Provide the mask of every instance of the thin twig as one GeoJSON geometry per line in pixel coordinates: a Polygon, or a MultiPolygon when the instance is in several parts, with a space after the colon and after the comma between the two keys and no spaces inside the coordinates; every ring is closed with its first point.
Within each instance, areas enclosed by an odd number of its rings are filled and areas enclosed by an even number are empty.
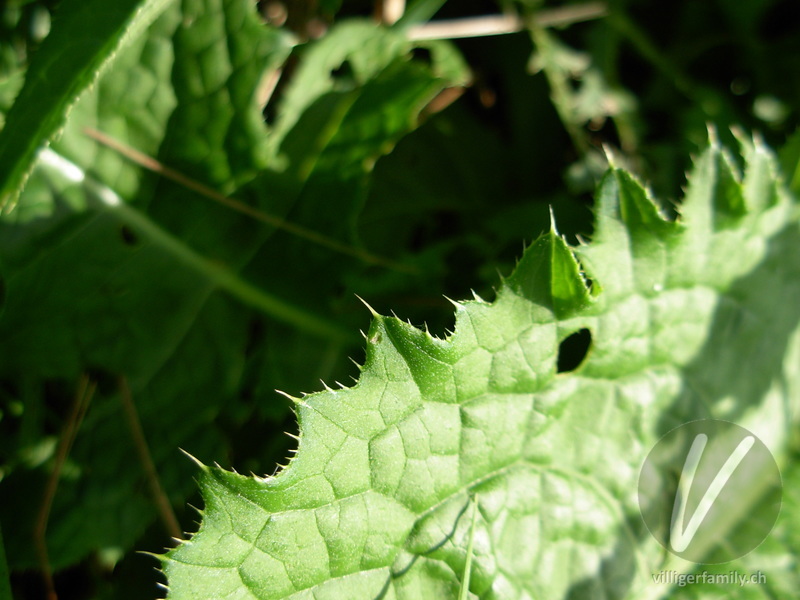
{"type": "Polygon", "coordinates": [[[46,541],[46,532],[50,513],[63,467],[75,440],[81,424],[96,389],[96,382],[92,381],[85,373],[80,378],[68,417],[66,421],[57,446],[53,469],[47,481],[41,506],[34,525],[34,539],[39,565],[43,576],[48,600],[58,600],[50,564],[46,541]]]}
{"type": "Polygon", "coordinates": [[[390,26],[397,22],[404,14],[406,2],[405,0],[378,0],[376,11],[379,15],[380,21],[386,25],[390,26]]]}
{"type": "Polygon", "coordinates": [[[267,106],[271,99],[273,94],[277,87],[283,72],[283,68],[278,68],[273,70],[264,78],[259,87],[256,95],[258,104],[262,109],[267,106]]]}
{"type": "Polygon", "coordinates": [[[347,245],[317,232],[262,211],[240,201],[222,194],[210,187],[195,180],[149,156],[99,131],[86,127],[83,131],[87,136],[112,149],[138,165],[173,181],[184,187],[233,210],[266,224],[276,227],[311,242],[343,254],[349,255],[369,263],[383,266],[397,271],[414,274],[418,271],[413,268],[347,245]]]}
{"type": "Polygon", "coordinates": [[[119,384],[120,395],[128,427],[133,439],[134,445],[145,474],[148,486],[162,521],[170,536],[178,540],[183,539],[183,537],[179,523],[167,496],[163,489],[143,431],[136,407],[133,401],[129,385],[125,377],[119,377],[119,384]]]}
{"type": "Polygon", "coordinates": [[[420,114],[420,120],[424,120],[432,115],[442,111],[449,106],[463,95],[465,91],[465,87],[453,87],[445,88],[434,97],[422,110],[420,114]]]}
{"type": "Polygon", "coordinates": [[[573,5],[557,8],[539,11],[534,16],[534,25],[541,27],[563,27],[571,25],[575,23],[602,18],[609,14],[609,10],[606,2],[589,2],[579,5],[573,5]]]}
{"type": "MultiPolygon", "coordinates": [[[[462,19],[434,21],[410,27],[407,32],[408,38],[414,41],[441,39],[451,39],[500,35],[516,33],[528,28],[529,24],[522,18],[516,15],[489,15],[462,19]]],[[[553,27],[564,26],[579,22],[603,17],[608,14],[608,6],[602,2],[590,2],[584,4],[539,11],[533,16],[533,25],[540,27],[553,27]]]]}

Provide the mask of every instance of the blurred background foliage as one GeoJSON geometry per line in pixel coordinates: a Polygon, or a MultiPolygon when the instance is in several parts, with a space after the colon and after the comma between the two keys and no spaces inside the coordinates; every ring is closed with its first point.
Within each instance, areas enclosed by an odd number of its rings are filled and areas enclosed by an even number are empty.
{"type": "MultiPolygon", "coordinates": [[[[294,110],[298,113],[280,148],[290,166],[282,171],[242,163],[224,191],[262,207],[265,187],[288,191],[279,212],[291,220],[403,266],[387,267],[342,256],[283,231],[267,230],[250,220],[203,208],[189,220],[185,209],[162,208],[153,198],[193,194],[146,171],[122,197],[203,255],[234,265],[245,281],[352,331],[366,330],[370,318],[355,293],[381,313],[393,312],[442,336],[453,321],[447,298],[492,297],[500,275],[509,274],[523,246],[548,227],[552,208],[558,228],[572,244],[592,235],[592,193],[610,155],[646,180],[667,211],[679,200],[691,157],[707,141],[709,125],[733,148],[732,126],[761,134],[771,146],[781,148],[797,128],[800,95],[800,23],[793,0],[685,0],[657,5],[639,0],[582,3],[545,0],[411,0],[398,27],[500,14],[528,25],[515,32],[454,39],[449,47],[414,45],[409,62],[364,75],[354,55],[329,65],[313,49],[342,42],[332,34],[351,18],[385,19],[391,2],[359,0],[271,0],[256,3],[262,26],[294,36],[292,49],[258,57],[276,73],[262,116],[275,133],[294,110]],[[341,123],[337,145],[319,157],[308,177],[300,171],[312,139],[355,89],[361,102],[351,125],[341,123]],[[314,60],[330,79],[328,91],[315,96],[295,81],[314,60]],[[369,112],[386,99],[421,104],[392,126],[393,112],[369,112]],[[366,139],[372,145],[363,155],[353,150],[366,139]]],[[[121,370],[104,346],[77,355],[75,367],[53,367],[13,347],[20,324],[12,310],[0,320],[4,363],[0,375],[0,515],[16,598],[42,598],[43,590],[31,534],[79,380],[93,381],[98,387],[62,473],[48,529],[59,599],[159,597],[154,560],[135,551],[159,552],[170,543],[133,452],[117,399],[121,370]],[[85,535],[94,500],[113,512],[111,529],[85,535]],[[122,470],[134,472],[130,489],[116,481],[122,470]]],[[[364,355],[360,338],[328,342],[215,292],[206,300],[183,350],[157,364],[159,374],[137,384],[135,367],[130,372],[144,432],[183,531],[195,530],[193,466],[177,449],[242,472],[271,473],[287,456],[294,441],[283,433],[297,431],[289,403],[275,388],[297,396],[338,380],[349,385],[364,355]]],[[[7,0],[0,24],[0,125],[24,80],[26,66],[58,16],[58,0],[7,0]]],[[[189,118],[172,115],[173,137],[153,145],[158,160],[203,182],[208,168],[174,147],[191,143],[189,118]]],[[[27,236],[39,245],[63,234],[55,224],[43,238],[7,218],[2,230],[4,277],[14,275],[19,248],[8,240],[27,236]]],[[[147,347],[118,359],[148,361],[158,349],[147,347]]],[[[78,273],[100,259],[74,250],[78,273]]],[[[60,145],[66,155],[83,152],[67,131],[60,145]]],[[[56,303],[71,303],[80,293],[61,290],[56,303]]],[[[121,236],[132,246],[136,237],[123,227],[121,236]]],[[[25,193],[39,193],[35,176],[25,193]]],[[[136,146],[136,131],[125,141],[136,146]]]]}

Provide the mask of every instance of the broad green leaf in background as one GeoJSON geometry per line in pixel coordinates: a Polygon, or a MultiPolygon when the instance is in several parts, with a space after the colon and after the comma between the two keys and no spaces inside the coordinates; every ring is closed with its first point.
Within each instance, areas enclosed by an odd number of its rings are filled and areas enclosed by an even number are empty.
{"type": "MultiPolygon", "coordinates": [[[[187,25],[181,5],[175,4],[139,39],[133,41],[72,110],[62,138],[44,154],[15,210],[4,217],[2,262],[8,298],[0,327],[4,340],[3,375],[24,405],[22,427],[3,484],[20,490],[2,506],[14,566],[34,565],[31,534],[37,503],[29,498],[41,498],[47,462],[27,464],[19,458],[38,442],[47,425],[43,390],[74,379],[83,370],[111,379],[124,374],[129,380],[155,460],[173,503],[180,503],[191,489],[185,469],[173,468],[174,451],[199,429],[207,430],[199,441],[199,453],[223,451],[221,436],[210,426],[220,404],[198,407],[195,400],[202,390],[214,389],[219,403],[231,399],[242,369],[241,349],[246,342],[247,315],[219,294],[208,269],[196,267],[212,263],[127,201],[147,202],[138,186],[142,173],[106,149],[97,149],[83,133],[83,126],[98,128],[156,154],[172,113],[183,108],[176,99],[188,88],[197,90],[191,108],[212,110],[214,97],[185,75],[198,60],[198,52],[176,56],[178,25],[187,25]]],[[[154,518],[154,505],[142,485],[141,465],[120,470],[132,455],[132,442],[113,386],[93,402],[71,455],[77,473],[60,484],[48,529],[50,559],[56,569],[75,562],[94,548],[127,548],[154,518]]],[[[225,43],[229,32],[206,28],[193,30],[194,42],[203,45],[205,66],[227,83],[212,82],[218,95],[233,86],[254,90],[261,72],[234,68],[225,43]]],[[[219,17],[223,6],[240,43],[285,57],[287,45],[264,28],[253,31],[254,15],[244,2],[224,3],[212,1],[204,8],[219,17]]],[[[237,97],[226,108],[230,113],[259,115],[259,108],[248,98],[237,97]]],[[[252,136],[260,130],[242,131],[241,119],[227,131],[231,138],[252,136]]],[[[224,238],[224,233],[206,229],[207,237],[224,238]]],[[[211,149],[219,139],[208,137],[211,149]]]]}
{"type": "MultiPolygon", "coordinates": [[[[191,539],[162,557],[171,599],[208,598],[311,599],[456,598],[465,584],[474,598],[658,598],[671,593],[670,587],[653,583],[652,572],[672,566],[683,573],[696,565],[670,561],[642,524],[636,500],[637,475],[646,454],[662,435],[680,423],[699,418],[730,419],[752,430],[768,445],[792,482],[796,476],[797,410],[800,406],[800,304],[800,234],[798,208],[781,183],[770,151],[760,142],[743,141],[744,179],[726,152],[713,142],[696,161],[679,220],[670,222],[631,174],[612,166],[599,185],[593,241],[572,250],[553,229],[532,243],[491,304],[480,299],[456,304],[455,331],[443,340],[401,321],[375,314],[367,337],[367,358],[355,387],[320,392],[295,399],[300,431],[298,453],[276,477],[245,477],[217,467],[201,466],[200,485],[205,502],[201,528],[191,539]],[[586,328],[592,343],[585,360],[572,372],[557,373],[560,342],[586,328]],[[470,502],[479,510],[473,532],[470,502]],[[460,581],[470,560],[471,581],[460,581]],[[474,532],[471,559],[465,552],[474,532]]],[[[769,544],[746,557],[741,564],[761,564],[768,576],[764,596],[788,599],[797,587],[797,503],[792,493],[769,544]],[[782,562],[769,559],[776,547],[785,546],[782,562]]]]}
{"type": "Polygon", "coordinates": [[[70,107],[126,42],[138,36],[168,4],[170,0],[122,0],[111,2],[100,0],[74,0],[64,2],[59,11],[59,19],[27,70],[25,83],[8,115],[0,139],[0,208],[6,209],[13,205],[27,176],[32,168],[37,150],[47,144],[62,124],[70,107]],[[77,34],[91,29],[92,35],[77,34]]]}
{"type": "MultiPolygon", "coordinates": [[[[279,114],[273,131],[279,161],[288,160],[287,174],[300,184],[296,187],[297,201],[291,213],[291,221],[321,231],[342,242],[361,248],[366,244],[357,224],[363,217],[370,182],[368,178],[377,159],[393,150],[395,143],[417,126],[420,113],[435,95],[445,87],[464,84],[466,67],[457,61],[433,60],[431,67],[408,58],[413,45],[393,31],[377,29],[367,21],[343,22],[317,45],[305,49],[300,66],[285,95],[286,110],[279,114]],[[296,116],[296,105],[307,106],[301,116],[296,116]]],[[[265,244],[247,272],[248,277],[266,287],[278,277],[293,287],[295,301],[310,307],[320,299],[331,296],[325,291],[340,289],[343,279],[363,271],[363,267],[342,269],[340,257],[284,232],[277,232],[265,244]],[[289,280],[282,263],[267,259],[280,254],[289,264],[305,264],[308,270],[289,280]]],[[[390,258],[405,259],[402,244],[380,247],[390,258]]],[[[395,234],[395,223],[383,223],[376,234],[384,239],[395,234]]],[[[380,198],[381,205],[392,205],[393,197],[380,198]]]]}
{"type": "MultiPolygon", "coordinates": [[[[304,267],[301,255],[310,244],[214,204],[173,183],[158,179],[85,135],[85,127],[95,128],[214,188],[259,209],[318,229],[335,215],[346,225],[326,234],[354,244],[350,221],[361,209],[365,179],[376,159],[416,125],[421,108],[456,75],[411,59],[409,43],[366,22],[342,25],[356,43],[346,58],[366,68],[360,79],[339,86],[326,65],[329,85],[307,92],[305,109],[290,118],[320,126],[310,135],[293,125],[275,133],[263,123],[259,83],[279,69],[294,47],[292,36],[261,23],[250,0],[191,0],[171,4],[149,28],[135,30],[107,69],[93,71],[97,81],[66,114],[67,102],[61,104],[62,136],[42,153],[16,206],[0,222],[0,258],[5,294],[1,323],[3,400],[21,408],[18,416],[3,423],[11,434],[0,441],[4,502],[0,508],[12,568],[30,568],[35,562],[31,533],[61,424],[51,414],[70,399],[75,380],[86,371],[102,383],[82,424],[57,493],[47,529],[50,561],[57,571],[97,550],[112,558],[127,550],[156,516],[140,464],[133,462],[133,440],[122,413],[117,381],[122,375],[128,379],[150,449],[170,502],[180,507],[193,488],[190,465],[179,459],[178,447],[211,461],[228,450],[215,421],[222,412],[229,421],[246,418],[254,410],[243,401],[254,385],[265,405],[274,392],[261,384],[259,372],[268,367],[245,363],[246,350],[279,372],[292,355],[272,346],[273,335],[302,350],[305,358],[330,355],[344,362],[342,327],[331,323],[325,294],[302,296],[308,281],[332,288],[345,278],[341,272],[364,269],[358,260],[332,256],[321,279],[304,267]],[[334,344],[319,344],[318,336],[333,338],[334,344]],[[256,329],[269,331],[267,338],[251,334],[256,329]],[[330,101],[343,108],[326,113],[330,101]]],[[[303,377],[326,376],[330,357],[303,377]]],[[[66,17],[59,24],[79,39],[81,29],[66,17]]],[[[280,418],[286,411],[281,405],[271,412],[280,418]]],[[[287,122],[279,108],[276,123],[287,122]]]]}

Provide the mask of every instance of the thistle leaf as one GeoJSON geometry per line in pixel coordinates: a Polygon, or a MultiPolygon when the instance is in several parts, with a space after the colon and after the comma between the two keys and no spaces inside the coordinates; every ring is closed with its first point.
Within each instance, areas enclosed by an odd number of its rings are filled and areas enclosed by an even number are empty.
{"type": "MultiPolygon", "coordinates": [[[[355,387],[306,395],[295,407],[300,425],[299,449],[288,466],[272,478],[245,477],[214,467],[202,467],[199,480],[206,505],[200,530],[188,541],[161,558],[169,583],[169,598],[350,599],[459,598],[464,583],[474,598],[657,598],[671,591],[652,576],[664,563],[664,551],[643,525],[635,495],[642,461],[661,436],[678,424],[702,418],[726,419],[746,426],[763,440],[781,464],[791,464],[789,432],[797,426],[800,380],[794,359],[800,350],[800,261],[797,207],[777,178],[773,155],[760,143],[744,142],[745,173],[741,178],[722,149],[713,144],[697,159],[680,217],[670,221],[631,174],[612,167],[599,186],[594,241],[573,251],[553,228],[531,244],[492,302],[457,302],[455,332],[442,341],[396,318],[375,315],[367,333],[367,359],[355,387]],[[591,331],[592,345],[582,363],[570,373],[556,373],[560,341],[582,328],[591,331]]],[[[797,541],[796,528],[785,514],[776,527],[778,538],[797,541]]],[[[696,567],[684,561],[675,570],[682,574],[696,567]]],[[[754,482],[753,499],[767,492],[754,482]]]]}

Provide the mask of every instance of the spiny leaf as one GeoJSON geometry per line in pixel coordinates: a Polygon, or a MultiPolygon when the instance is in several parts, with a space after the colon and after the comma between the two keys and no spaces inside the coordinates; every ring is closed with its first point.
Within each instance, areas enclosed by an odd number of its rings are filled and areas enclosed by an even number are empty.
{"type": "Polygon", "coordinates": [[[558,318],[566,318],[587,305],[591,300],[592,295],[581,273],[579,264],[565,241],[559,236],[553,226],[550,232],[537,239],[525,254],[514,273],[505,283],[519,295],[528,297],[537,304],[551,309],[558,318]]]}
{"type": "Polygon", "coordinates": [[[800,244],[796,207],[776,180],[772,157],[761,144],[745,148],[746,172],[742,183],[714,144],[696,162],[681,220],[669,222],[630,174],[612,167],[599,188],[595,241],[572,252],[552,230],[533,243],[491,304],[476,301],[457,304],[455,333],[441,341],[397,319],[376,315],[367,334],[367,359],[354,388],[319,392],[303,398],[296,407],[301,432],[297,454],[280,474],[262,480],[203,466],[199,483],[207,506],[196,536],[161,558],[169,581],[169,598],[458,598],[467,564],[471,561],[470,592],[479,598],[658,597],[670,588],[652,583],[663,552],[639,521],[634,489],[642,459],[660,437],[679,422],[711,417],[736,420],[759,434],[778,457],[787,457],[787,430],[796,424],[800,379],[790,361],[797,351],[800,307],[785,300],[800,292],[800,244]],[[592,331],[592,348],[574,373],[556,376],[558,342],[582,327],[592,331]],[[472,496],[477,506],[475,530],[465,515],[472,496]],[[580,266],[603,292],[589,293],[580,266]]]}

